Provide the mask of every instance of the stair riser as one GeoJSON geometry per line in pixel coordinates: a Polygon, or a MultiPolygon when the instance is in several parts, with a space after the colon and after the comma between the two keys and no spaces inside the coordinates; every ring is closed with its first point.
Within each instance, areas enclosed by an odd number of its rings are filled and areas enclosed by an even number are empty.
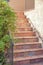
{"type": "Polygon", "coordinates": [[[33,60],[28,60],[22,61],[14,62],[15,65],[32,65],[30,64],[34,65],[31,63],[35,63],[42,62],[43,60],[43,59],[33,59],[35,60],[31,59],[33,60]]]}
{"type": "MultiPolygon", "coordinates": [[[[17,25],[16,23],[17,27],[21,28],[26,27],[28,26],[26,25],[25,25],[21,23],[17,23],[17,25]]],[[[29,22],[28,27],[32,26],[31,25],[29,22]]]]}
{"type": "Polygon", "coordinates": [[[39,51],[41,50],[37,51],[32,51],[24,52],[14,53],[14,57],[21,57],[32,56],[39,55],[43,55],[43,51],[39,51]]]}
{"type": "Polygon", "coordinates": [[[19,31],[32,31],[34,29],[30,28],[18,28],[19,31]]]}
{"type": "Polygon", "coordinates": [[[24,15],[24,12],[20,11],[16,12],[14,12],[18,15],[24,15]]]}
{"type": "Polygon", "coordinates": [[[24,45],[26,44],[22,45],[15,45],[14,47],[15,51],[17,49],[30,49],[37,48],[41,48],[41,44],[30,44],[24,45]]]}
{"type": "Polygon", "coordinates": [[[17,13],[18,18],[26,18],[23,13],[19,13],[21,14],[17,13]]]}
{"type": "Polygon", "coordinates": [[[19,43],[22,42],[26,42],[24,43],[29,42],[38,42],[38,38],[19,38],[18,40],[18,38],[14,40],[19,43]]]}
{"type": "Polygon", "coordinates": [[[25,19],[25,17],[23,16],[19,16],[18,19],[25,19]]]}
{"type": "Polygon", "coordinates": [[[31,32],[31,31],[27,33],[21,33],[23,32],[19,33],[15,33],[14,36],[18,37],[29,36],[35,36],[36,35],[35,32],[31,32]]]}
{"type": "Polygon", "coordinates": [[[25,18],[27,17],[23,15],[25,14],[19,13],[21,14],[17,13],[17,15],[20,19],[21,16],[21,18],[25,18]]]}
{"type": "Polygon", "coordinates": [[[23,15],[18,14],[18,16],[17,14],[18,18],[27,18],[22,14],[23,15]]]}

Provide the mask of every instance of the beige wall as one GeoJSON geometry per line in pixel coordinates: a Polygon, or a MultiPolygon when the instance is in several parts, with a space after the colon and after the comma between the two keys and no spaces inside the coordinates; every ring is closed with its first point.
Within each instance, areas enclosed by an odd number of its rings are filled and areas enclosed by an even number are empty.
{"type": "Polygon", "coordinates": [[[35,9],[27,12],[25,12],[25,16],[26,15],[28,19],[29,17],[31,21],[36,28],[38,30],[42,37],[43,39],[43,28],[42,30],[43,26],[43,0],[35,0],[35,9]]]}
{"type": "Polygon", "coordinates": [[[34,9],[34,0],[10,0],[9,3],[10,6],[16,11],[24,11],[32,9],[34,9]]]}
{"type": "Polygon", "coordinates": [[[23,11],[25,8],[25,0],[10,0],[9,5],[16,11],[23,11]]]}
{"type": "Polygon", "coordinates": [[[35,0],[25,0],[25,8],[26,12],[28,10],[33,10],[35,6],[35,0]]]}

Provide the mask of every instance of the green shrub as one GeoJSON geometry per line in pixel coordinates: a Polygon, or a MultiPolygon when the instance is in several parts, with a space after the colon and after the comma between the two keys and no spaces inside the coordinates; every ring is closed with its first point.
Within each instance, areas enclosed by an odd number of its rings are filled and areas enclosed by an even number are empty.
{"type": "Polygon", "coordinates": [[[14,11],[13,13],[13,10],[9,7],[8,3],[4,0],[0,0],[0,42],[1,40],[4,44],[5,43],[9,42],[10,38],[8,34],[9,31],[14,31],[16,26],[15,25],[16,15],[14,11]]]}
{"type": "Polygon", "coordinates": [[[3,59],[5,59],[4,54],[4,50],[6,45],[7,45],[7,49],[9,45],[7,43],[11,42],[10,41],[10,36],[8,34],[9,31],[14,31],[16,26],[15,25],[16,21],[15,23],[16,17],[15,11],[14,13],[13,10],[9,7],[8,3],[4,0],[0,0],[0,65],[5,65],[3,64],[5,60],[3,59]],[[4,61],[3,62],[3,60],[4,60],[4,61]]]}

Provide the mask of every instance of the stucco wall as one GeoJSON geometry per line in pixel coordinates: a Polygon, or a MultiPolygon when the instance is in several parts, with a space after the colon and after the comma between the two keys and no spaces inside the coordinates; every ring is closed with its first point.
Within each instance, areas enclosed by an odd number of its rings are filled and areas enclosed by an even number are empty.
{"type": "Polygon", "coordinates": [[[36,28],[39,32],[43,38],[43,0],[35,0],[35,9],[31,11],[25,12],[25,16],[26,15],[28,19],[29,17],[31,21],[36,28]]]}
{"type": "Polygon", "coordinates": [[[13,10],[14,8],[14,11],[23,11],[25,8],[25,0],[10,0],[9,2],[10,8],[11,6],[13,10]]]}
{"type": "Polygon", "coordinates": [[[9,0],[9,4],[11,8],[12,7],[15,11],[26,11],[32,9],[34,9],[34,0],[9,0]]]}
{"type": "Polygon", "coordinates": [[[34,9],[35,1],[36,0],[25,0],[25,11],[34,9]]]}

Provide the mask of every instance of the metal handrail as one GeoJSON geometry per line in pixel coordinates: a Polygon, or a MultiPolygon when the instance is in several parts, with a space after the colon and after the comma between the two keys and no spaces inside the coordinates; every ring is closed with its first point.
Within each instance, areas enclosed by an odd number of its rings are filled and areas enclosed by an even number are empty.
{"type": "Polygon", "coordinates": [[[11,52],[12,50],[11,56],[12,54],[11,61],[11,65],[13,65],[13,49],[14,43],[12,38],[10,37],[12,37],[9,31],[10,38],[12,39],[10,39],[11,47],[11,52]]]}
{"type": "MultiPolygon", "coordinates": [[[[9,62],[7,62],[7,60],[6,60],[6,64],[10,64],[10,65],[13,65],[13,47],[14,45],[13,45],[14,43],[12,39],[12,38],[10,38],[10,43],[9,43],[10,44],[10,47],[8,48],[8,50],[7,50],[7,56],[8,56],[9,62]]],[[[10,37],[11,37],[11,34],[8,32],[8,35],[10,35],[10,37]]],[[[7,58],[6,59],[7,59],[7,58]]]]}

